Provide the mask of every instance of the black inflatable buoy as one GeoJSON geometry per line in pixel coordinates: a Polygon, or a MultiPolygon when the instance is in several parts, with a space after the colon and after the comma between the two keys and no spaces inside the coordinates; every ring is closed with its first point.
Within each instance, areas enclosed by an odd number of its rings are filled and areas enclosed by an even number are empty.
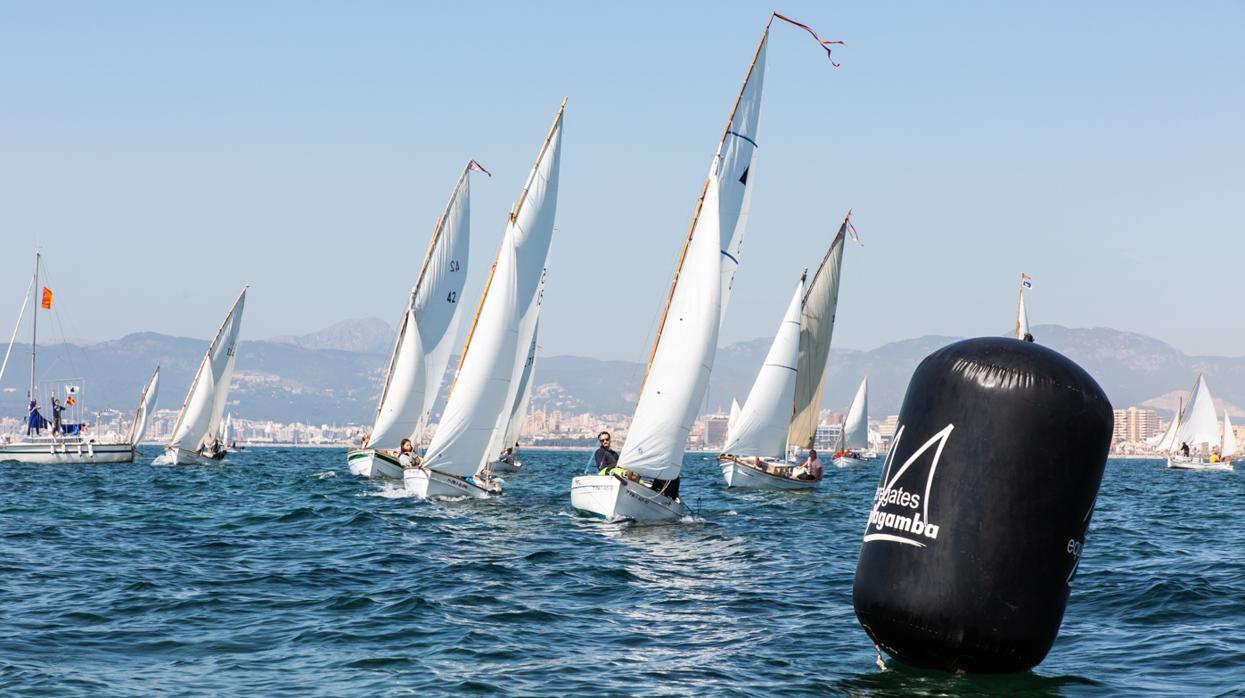
{"type": "Polygon", "coordinates": [[[861,625],[882,649],[905,664],[954,671],[999,673],[1029,670],[1043,659],[1055,640],[1092,513],[1112,436],[1113,410],[1103,391],[1088,373],[1060,353],[1032,343],[1006,338],[980,338],[953,343],[926,358],[916,369],[904,398],[895,435],[875,495],[855,575],[852,602],[861,625]]]}

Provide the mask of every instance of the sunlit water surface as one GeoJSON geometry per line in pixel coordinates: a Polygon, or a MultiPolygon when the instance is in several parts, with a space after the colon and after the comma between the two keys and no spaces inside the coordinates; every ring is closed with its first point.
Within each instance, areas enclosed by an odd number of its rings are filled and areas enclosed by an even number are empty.
{"type": "Polygon", "coordinates": [[[589,457],[586,453],[525,452],[525,472],[509,477],[505,497],[484,501],[427,502],[406,497],[400,487],[350,477],[342,450],[255,448],[214,467],[154,467],[152,448],[134,465],[69,467],[0,464],[0,692],[55,696],[480,694],[923,695],[1208,695],[1245,693],[1245,525],[1238,511],[1245,492],[1242,474],[1167,472],[1158,461],[1110,462],[1059,638],[1045,662],[1029,674],[998,677],[956,676],[876,665],[875,651],[851,610],[851,583],[878,466],[830,470],[823,488],[812,493],[727,492],[710,456],[688,455],[682,494],[700,515],[675,526],[616,526],[573,516],[567,486],[589,457]]]}

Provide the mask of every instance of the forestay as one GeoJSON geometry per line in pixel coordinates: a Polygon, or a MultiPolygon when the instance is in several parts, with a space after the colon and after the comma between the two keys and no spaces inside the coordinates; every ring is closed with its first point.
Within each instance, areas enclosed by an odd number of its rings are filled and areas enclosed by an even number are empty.
{"type": "Polygon", "coordinates": [[[509,218],[501,246],[460,361],[458,372],[440,423],[428,448],[425,464],[430,469],[457,476],[471,476],[497,454],[488,452],[492,444],[499,443],[517,393],[518,383],[536,327],[541,288],[552,237],[557,200],[562,121],[564,102],[530,173],[524,191],[509,218]]]}
{"type": "Polygon", "coordinates": [[[868,411],[867,406],[867,376],[861,383],[848,410],[843,429],[843,449],[863,449],[868,447],[867,418],[868,411]]]}
{"type": "Polygon", "coordinates": [[[782,458],[786,449],[789,423],[791,419],[799,356],[801,303],[804,292],[804,279],[800,280],[770,349],[742,408],[731,422],[724,453],[782,458]]]}
{"type": "Polygon", "coordinates": [[[212,340],[195,376],[174,428],[169,446],[196,452],[203,444],[204,438],[215,434],[227,399],[232,375],[236,359],[236,351],[247,289],[244,288],[212,340]]]}
{"type": "Polygon", "coordinates": [[[794,398],[794,414],[787,437],[787,443],[808,449],[812,448],[819,417],[828,358],[835,322],[843,256],[848,222],[845,218],[820,265],[812,278],[802,304],[799,350],[794,398]]]}

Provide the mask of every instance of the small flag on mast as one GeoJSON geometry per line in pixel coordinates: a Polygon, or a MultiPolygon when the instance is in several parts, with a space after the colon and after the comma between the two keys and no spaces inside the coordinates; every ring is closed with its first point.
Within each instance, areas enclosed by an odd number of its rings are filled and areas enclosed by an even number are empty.
{"type": "Polygon", "coordinates": [[[473,171],[482,172],[491,177],[491,173],[476,161],[473,158],[469,163],[467,167],[468,171],[473,171]]]}
{"type": "Polygon", "coordinates": [[[1032,277],[1026,274],[1022,273],[1021,280],[1021,284],[1023,288],[1027,289],[1031,289],[1033,285],[1032,282],[1032,277]]]}
{"type": "Polygon", "coordinates": [[[41,307],[44,309],[51,309],[53,301],[53,292],[47,287],[43,287],[42,294],[41,307]]]}

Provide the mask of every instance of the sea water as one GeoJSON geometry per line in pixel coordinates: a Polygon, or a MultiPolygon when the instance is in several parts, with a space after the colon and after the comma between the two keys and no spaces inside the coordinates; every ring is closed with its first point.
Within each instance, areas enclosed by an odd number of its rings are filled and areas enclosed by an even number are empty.
{"type": "Polygon", "coordinates": [[[815,492],[726,491],[711,455],[688,455],[681,492],[698,515],[673,526],[610,525],[576,516],[569,505],[569,481],[587,462],[589,453],[523,451],[524,472],[508,476],[505,496],[488,500],[420,501],[394,485],[350,477],[343,450],[252,448],[219,466],[155,466],[156,449],[143,449],[139,463],[109,466],[0,466],[0,693],[56,696],[147,695],[796,695],[1229,695],[1245,693],[1245,524],[1240,513],[1245,474],[1167,471],[1161,461],[1111,461],[1108,467],[1058,640],[1045,661],[1030,673],[1006,676],[957,676],[911,669],[888,661],[884,670],[851,608],[852,576],[881,463],[848,469],[828,468],[824,485],[815,492]]]}

